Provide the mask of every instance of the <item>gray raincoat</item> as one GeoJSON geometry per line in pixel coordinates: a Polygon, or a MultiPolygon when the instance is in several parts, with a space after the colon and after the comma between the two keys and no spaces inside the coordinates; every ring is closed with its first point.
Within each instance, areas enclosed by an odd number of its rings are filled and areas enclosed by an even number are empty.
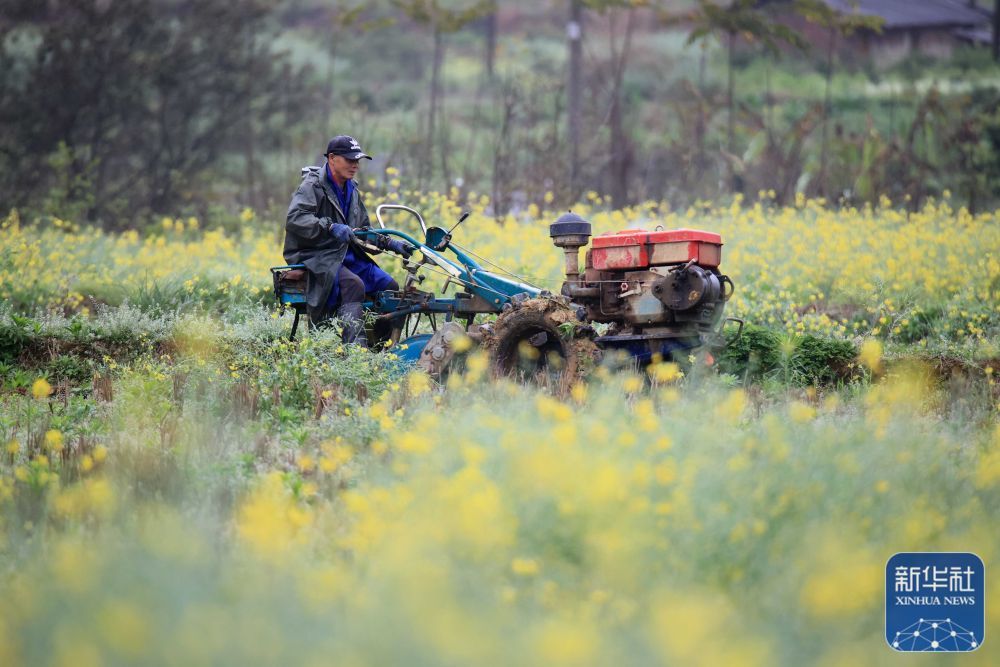
{"type": "MultiPolygon", "coordinates": [[[[319,322],[329,315],[327,301],[348,248],[348,243],[336,240],[331,234],[330,227],[336,223],[346,224],[355,229],[369,226],[369,217],[358,189],[354,187],[347,213],[341,210],[337,197],[326,177],[324,166],[303,168],[303,179],[293,196],[287,213],[283,254],[288,264],[304,264],[308,270],[306,295],[309,315],[313,322],[319,322]]],[[[361,246],[352,239],[355,257],[371,260],[361,246]]]]}

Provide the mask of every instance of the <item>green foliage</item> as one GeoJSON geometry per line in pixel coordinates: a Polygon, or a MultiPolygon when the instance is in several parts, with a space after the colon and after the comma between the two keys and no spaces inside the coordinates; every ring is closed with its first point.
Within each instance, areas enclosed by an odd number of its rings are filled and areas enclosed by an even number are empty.
{"type": "Polygon", "coordinates": [[[241,342],[238,337],[226,342],[219,354],[226,364],[232,384],[247,384],[258,410],[275,423],[287,422],[291,416],[302,411],[322,411],[330,409],[339,414],[365,401],[368,396],[378,396],[407,370],[392,353],[371,353],[344,346],[337,331],[327,329],[319,331],[297,343],[289,343],[284,337],[241,342]]]}
{"type": "Polygon", "coordinates": [[[718,365],[720,372],[740,377],[745,384],[767,378],[777,379],[787,386],[802,386],[837,383],[850,377],[849,366],[855,359],[857,352],[852,342],[809,335],[788,336],[760,326],[749,324],[744,327],[742,335],[729,343],[719,356],[718,365]]]}
{"type": "MultiPolygon", "coordinates": [[[[496,71],[486,79],[479,16],[494,10],[491,1],[312,4],[302,9],[315,19],[303,23],[256,0],[241,0],[230,14],[205,4],[182,12],[165,0],[123,0],[101,13],[98,0],[70,0],[61,12],[14,12],[0,49],[0,118],[8,130],[0,140],[0,199],[37,215],[100,220],[108,227],[124,227],[154,211],[212,216],[231,229],[240,224],[234,213],[248,203],[280,219],[282,202],[297,182],[298,167],[310,160],[325,126],[349,127],[388,164],[400,170],[404,188],[421,181],[444,191],[461,181],[461,191],[488,192],[498,213],[542,201],[548,191],[570,206],[564,128],[565,37],[551,7],[516,6],[517,31],[499,36],[496,71]],[[413,23],[432,24],[447,34],[447,55],[440,64],[438,113],[448,113],[428,140],[430,36],[413,23]],[[97,72],[108,84],[92,96],[81,71],[97,72]],[[111,54],[105,61],[85,40],[92,40],[111,54]],[[138,46],[117,43],[119,34],[130,34],[138,46]],[[245,51],[225,50],[230,43],[251,44],[245,51]],[[39,53],[51,53],[48,64],[37,63],[39,53]]],[[[951,61],[911,58],[884,72],[855,53],[818,53],[776,16],[795,11],[843,42],[878,27],[871,17],[836,13],[819,0],[772,3],[702,1],[692,11],[662,10],[667,29],[636,29],[618,88],[624,155],[610,162],[607,88],[619,62],[604,47],[605,33],[614,52],[632,2],[584,2],[595,28],[584,36],[591,61],[583,72],[584,86],[598,92],[580,110],[587,141],[580,145],[580,186],[632,203],[651,197],[683,205],[702,199],[774,189],[784,204],[798,191],[850,204],[910,196],[913,207],[946,190],[979,211],[998,202],[996,141],[990,139],[996,101],[975,99],[994,90],[998,71],[984,50],[959,49],[951,61]],[[826,69],[830,68],[828,114],[790,151],[797,122],[826,99],[826,69]],[[943,103],[930,117],[915,124],[923,99],[936,84],[943,103]],[[754,160],[737,165],[764,130],[779,150],[751,151],[754,160]],[[709,34],[736,35],[735,48],[726,54],[709,34]],[[726,77],[732,64],[735,88],[732,109],[727,108],[726,77]],[[624,172],[625,192],[607,172],[624,172]],[[729,145],[728,114],[733,116],[733,146],[729,145]],[[685,47],[688,34],[700,44],[685,47]]]]}
{"type": "Polygon", "coordinates": [[[788,383],[800,386],[815,384],[832,384],[850,377],[849,365],[855,361],[857,350],[851,341],[822,338],[810,335],[795,338],[791,343],[795,348],[784,362],[790,366],[788,383]]]}
{"type": "Polygon", "coordinates": [[[0,199],[16,206],[26,203],[53,216],[102,221],[109,226],[123,226],[150,212],[171,212],[203,195],[202,177],[219,171],[226,155],[244,156],[250,169],[258,168],[248,147],[274,140],[273,121],[284,109],[276,90],[294,90],[304,112],[310,95],[300,77],[271,46],[270,8],[259,0],[239,0],[228,3],[195,3],[179,12],[174,3],[157,0],[67,0],[49,8],[43,21],[26,20],[3,28],[4,33],[33,31],[39,38],[34,51],[0,49],[0,117],[5,125],[0,152],[0,199]]]}
{"type": "Polygon", "coordinates": [[[75,385],[81,385],[89,382],[93,374],[94,365],[92,360],[65,353],[58,355],[39,369],[41,375],[51,378],[56,381],[62,381],[71,383],[75,385]]]}
{"type": "Polygon", "coordinates": [[[760,377],[766,372],[776,367],[780,358],[778,350],[780,335],[773,331],[757,325],[747,324],[740,336],[730,341],[718,358],[719,371],[747,379],[760,377]]]}
{"type": "Polygon", "coordinates": [[[496,9],[494,0],[468,0],[456,2],[452,0],[392,0],[392,3],[414,21],[430,26],[433,30],[445,33],[455,32],[471,22],[483,17],[487,13],[496,9]]]}
{"type": "Polygon", "coordinates": [[[41,324],[29,317],[12,313],[8,307],[2,307],[0,311],[0,362],[9,363],[16,361],[33,337],[41,334],[41,324]]]}
{"type": "Polygon", "coordinates": [[[84,155],[78,157],[64,141],[60,141],[56,148],[48,157],[48,170],[51,177],[48,188],[37,207],[48,217],[74,221],[86,220],[95,203],[94,179],[98,166],[97,161],[84,155]]]}
{"type": "Polygon", "coordinates": [[[34,369],[26,368],[17,365],[0,362],[0,390],[21,393],[27,393],[39,375],[34,369]]]}
{"type": "Polygon", "coordinates": [[[857,12],[839,12],[828,3],[822,0],[794,0],[793,5],[796,12],[808,21],[834,30],[841,34],[849,35],[860,30],[867,30],[880,33],[885,20],[878,16],[868,15],[857,12]]]}

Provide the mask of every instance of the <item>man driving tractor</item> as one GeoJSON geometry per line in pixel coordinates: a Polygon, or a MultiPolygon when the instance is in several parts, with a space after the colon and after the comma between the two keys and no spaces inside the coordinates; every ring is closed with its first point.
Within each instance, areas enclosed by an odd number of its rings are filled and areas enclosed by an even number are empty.
{"type": "Polygon", "coordinates": [[[452,242],[452,234],[469,214],[462,215],[451,227],[428,225],[418,211],[401,204],[381,204],[374,213],[379,229],[368,229],[368,214],[353,180],[361,159],[369,158],[354,139],[341,135],[330,141],[323,165],[307,168],[288,210],[284,255],[288,265],[271,268],[277,301],[296,310],[290,337],[293,341],[300,314],[307,312],[315,325],[334,313],[344,325],[344,340],[365,345],[368,339],[361,319],[363,302],[374,312],[373,340],[399,344],[401,363],[412,363],[440,377],[461,354],[458,341],[483,345],[497,374],[533,376],[555,374],[566,391],[580,371],[596,363],[607,350],[646,366],[657,359],[688,358],[698,347],[723,348],[729,342],[722,329],[728,321],[738,325],[737,338],[743,330],[743,320],[725,317],[725,306],[734,294],[734,282],[720,270],[723,243],[720,234],[697,229],[629,229],[592,236],[592,224],[570,211],[549,225],[551,242],[564,253],[566,277],[558,297],[452,242]],[[390,250],[408,257],[418,247],[421,261],[406,261],[407,289],[399,290],[395,281],[374,263],[365,250],[390,250]],[[417,217],[423,237],[421,241],[405,231],[385,226],[381,211],[400,210],[417,217]],[[460,286],[451,298],[413,288],[423,280],[422,269],[448,277],[448,282],[460,286]],[[476,325],[479,316],[495,316],[495,320],[476,325]],[[432,331],[418,329],[424,315],[432,331]],[[583,267],[580,263],[580,250],[585,248],[583,267]],[[593,324],[608,325],[600,333],[593,324]]]}
{"type": "MultiPolygon", "coordinates": [[[[361,195],[354,180],[361,159],[373,159],[362,151],[358,142],[350,136],[339,135],[328,141],[324,164],[304,169],[302,181],[292,197],[286,219],[283,255],[288,264],[303,264],[307,270],[306,300],[311,323],[316,326],[335,315],[344,326],[343,342],[366,345],[362,315],[362,303],[366,293],[388,290],[398,290],[398,283],[376,264],[355,237],[352,230],[370,227],[369,217],[361,195]]],[[[379,235],[376,239],[376,247],[409,257],[414,248],[402,241],[379,235]]]]}

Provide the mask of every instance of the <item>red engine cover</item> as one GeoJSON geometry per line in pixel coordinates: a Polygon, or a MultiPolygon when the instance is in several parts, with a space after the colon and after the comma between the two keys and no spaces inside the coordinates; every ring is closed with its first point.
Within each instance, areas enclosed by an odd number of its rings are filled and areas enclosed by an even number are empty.
{"type": "Polygon", "coordinates": [[[683,229],[656,231],[631,229],[599,235],[593,238],[590,256],[593,268],[600,270],[611,270],[640,269],[654,266],[684,263],[693,259],[698,264],[705,267],[718,267],[721,261],[722,240],[719,234],[699,230],[683,229]]]}

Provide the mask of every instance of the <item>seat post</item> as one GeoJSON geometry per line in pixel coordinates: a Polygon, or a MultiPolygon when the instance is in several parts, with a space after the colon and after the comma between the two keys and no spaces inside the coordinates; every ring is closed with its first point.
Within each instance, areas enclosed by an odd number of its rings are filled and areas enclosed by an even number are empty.
{"type": "Polygon", "coordinates": [[[300,318],[300,310],[296,307],[292,307],[295,313],[292,327],[289,340],[294,343],[296,333],[300,318]]]}

